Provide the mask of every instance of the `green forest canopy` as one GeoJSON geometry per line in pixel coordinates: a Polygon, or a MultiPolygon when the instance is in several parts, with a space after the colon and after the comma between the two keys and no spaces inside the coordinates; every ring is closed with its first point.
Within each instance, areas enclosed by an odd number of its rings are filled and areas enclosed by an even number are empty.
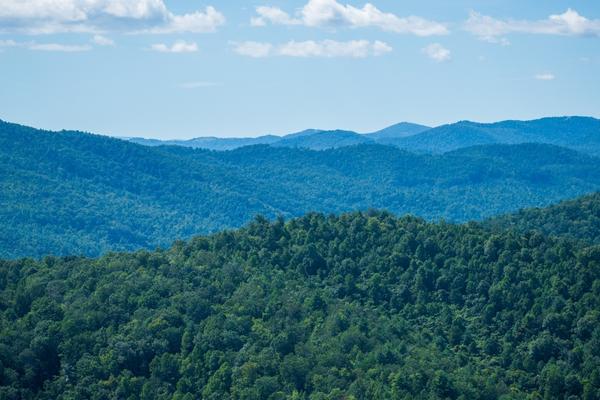
{"type": "MultiPolygon", "coordinates": [[[[362,399],[600,399],[600,247],[584,241],[513,230],[495,230],[473,223],[460,225],[437,223],[375,211],[329,216],[314,213],[297,219],[268,221],[260,216],[244,228],[176,243],[168,250],[111,253],[97,259],[73,257],[16,260],[0,262],[0,399],[8,399],[362,399]]],[[[572,218],[588,216],[569,211],[572,218]]],[[[554,209],[546,217],[556,219],[554,209]]]]}
{"type": "Polygon", "coordinates": [[[535,230],[547,235],[562,236],[583,240],[596,244],[600,244],[600,192],[571,200],[567,200],[546,208],[525,209],[515,213],[493,218],[485,223],[493,229],[513,229],[523,232],[535,230]]]}

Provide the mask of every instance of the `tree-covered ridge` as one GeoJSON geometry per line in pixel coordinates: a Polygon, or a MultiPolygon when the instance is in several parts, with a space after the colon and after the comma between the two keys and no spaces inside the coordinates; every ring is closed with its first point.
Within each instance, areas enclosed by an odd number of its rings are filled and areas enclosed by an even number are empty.
{"type": "Polygon", "coordinates": [[[131,250],[169,246],[175,239],[242,226],[259,213],[274,219],[278,214],[290,219],[314,211],[335,213],[373,208],[386,209],[398,214],[411,214],[433,220],[462,221],[485,218],[526,207],[543,206],[600,189],[600,160],[560,147],[536,144],[482,146],[463,149],[441,155],[416,155],[390,146],[360,145],[322,151],[268,146],[250,146],[231,151],[219,152],[172,146],[148,147],[110,138],[78,132],[49,132],[7,123],[0,123],[0,257],[9,257],[77,254],[96,255],[112,250],[131,250]]]}
{"type": "Polygon", "coordinates": [[[400,123],[373,133],[361,134],[351,131],[309,129],[304,131],[283,136],[266,135],[255,138],[224,138],[204,137],[188,140],[172,140],[162,141],[153,139],[133,138],[126,139],[137,143],[150,146],[171,145],[218,150],[229,150],[253,144],[268,144],[276,146],[302,148],[317,150],[342,147],[363,143],[391,145],[413,152],[438,154],[477,145],[539,143],[562,146],[591,155],[600,156],[600,119],[588,117],[570,116],[572,117],[550,117],[526,121],[510,120],[491,123],[481,123],[469,121],[461,121],[432,128],[416,124],[400,123]]]}
{"type": "Polygon", "coordinates": [[[287,222],[258,219],[244,228],[177,243],[167,251],[110,254],[98,259],[70,257],[1,262],[0,269],[0,398],[7,399],[391,399],[599,399],[600,391],[600,247],[560,238],[548,238],[538,233],[490,232],[477,225],[432,224],[412,217],[397,218],[388,213],[370,212],[331,216],[313,214],[287,222]]]}
{"type": "Polygon", "coordinates": [[[596,244],[600,244],[600,192],[572,200],[564,201],[556,205],[545,208],[524,209],[516,213],[490,219],[484,223],[496,230],[515,229],[521,232],[532,231],[538,231],[546,235],[563,236],[586,241],[596,244]]]}
{"type": "Polygon", "coordinates": [[[491,123],[480,123],[469,121],[462,121],[433,128],[414,135],[393,139],[385,142],[415,152],[440,153],[477,145],[533,143],[542,143],[562,146],[588,154],[596,156],[600,155],[600,120],[589,117],[550,117],[527,121],[520,121],[510,120],[491,123]]]}

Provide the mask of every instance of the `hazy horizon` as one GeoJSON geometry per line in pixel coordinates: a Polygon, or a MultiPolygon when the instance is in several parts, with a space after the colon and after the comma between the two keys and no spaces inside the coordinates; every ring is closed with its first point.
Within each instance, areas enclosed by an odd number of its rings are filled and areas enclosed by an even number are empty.
{"type": "Polygon", "coordinates": [[[309,130],[324,131],[333,131],[337,130],[346,131],[362,134],[368,134],[376,132],[398,124],[406,123],[426,126],[429,128],[435,128],[440,126],[449,125],[464,121],[486,124],[508,121],[528,121],[549,118],[569,118],[576,117],[600,119],[598,116],[588,115],[544,115],[539,117],[523,119],[508,118],[497,120],[481,121],[466,119],[459,119],[435,125],[424,124],[411,121],[400,121],[368,131],[360,131],[349,128],[315,128],[309,127],[295,130],[288,132],[283,132],[256,134],[243,134],[245,133],[227,135],[211,134],[201,134],[189,136],[181,136],[165,138],[157,137],[150,134],[132,135],[121,135],[117,133],[98,132],[75,127],[51,128],[27,124],[20,121],[13,121],[0,117],[0,121],[33,127],[33,128],[51,131],[80,131],[93,134],[121,139],[131,139],[138,138],[151,140],[168,141],[186,141],[201,138],[232,139],[246,139],[255,138],[263,136],[274,136],[281,137],[309,130]]]}

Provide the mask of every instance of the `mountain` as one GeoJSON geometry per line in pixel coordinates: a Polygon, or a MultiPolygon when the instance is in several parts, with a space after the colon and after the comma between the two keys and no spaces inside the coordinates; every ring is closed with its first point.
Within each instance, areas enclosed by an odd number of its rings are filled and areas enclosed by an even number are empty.
{"type": "Polygon", "coordinates": [[[537,144],[484,146],[458,150],[442,155],[417,155],[389,146],[366,144],[319,151],[283,147],[247,146],[231,151],[219,152],[175,146],[148,147],[112,138],[79,132],[50,132],[3,122],[0,129],[0,257],[9,257],[75,254],[97,255],[112,250],[128,250],[170,245],[175,239],[241,226],[256,215],[294,217],[313,211],[331,213],[372,208],[387,209],[398,214],[408,213],[434,220],[462,221],[486,218],[525,207],[540,206],[600,189],[600,160],[561,147],[537,144]]]}
{"type": "Polygon", "coordinates": [[[562,146],[593,155],[600,156],[600,120],[588,117],[554,117],[528,121],[505,121],[488,124],[464,121],[438,127],[408,137],[395,140],[393,144],[401,148],[416,152],[441,153],[475,145],[501,144],[540,143],[562,146]]]}
{"type": "Polygon", "coordinates": [[[267,135],[254,138],[227,138],[203,137],[187,140],[162,140],[138,138],[124,138],[128,141],[147,146],[153,146],[170,145],[221,151],[235,149],[246,146],[264,144],[279,147],[304,148],[315,150],[321,150],[365,143],[376,143],[375,139],[351,131],[335,130],[329,131],[313,129],[308,129],[302,131],[282,136],[267,135]]]}
{"type": "Polygon", "coordinates": [[[312,131],[306,131],[301,134],[294,134],[286,136],[275,142],[271,146],[280,147],[303,148],[315,150],[322,150],[355,145],[374,142],[365,136],[354,132],[341,130],[327,131],[312,131]]]}
{"type": "Polygon", "coordinates": [[[266,144],[274,143],[280,140],[280,137],[272,135],[267,135],[254,138],[228,138],[206,137],[201,137],[188,140],[163,140],[139,138],[126,138],[126,140],[139,144],[149,146],[174,145],[195,148],[199,148],[222,151],[229,150],[249,145],[266,144]]]}
{"type": "Polygon", "coordinates": [[[378,143],[385,144],[393,144],[393,141],[397,139],[415,135],[430,129],[432,128],[426,126],[407,122],[402,122],[391,126],[375,132],[364,135],[372,139],[378,143]]]}
{"type": "Polygon", "coordinates": [[[536,231],[546,235],[558,236],[587,241],[596,244],[600,244],[600,193],[595,193],[590,195],[572,200],[567,200],[547,208],[535,208],[522,210],[516,213],[492,218],[484,223],[495,230],[505,230],[512,229],[522,232],[536,231]]]}
{"type": "Polygon", "coordinates": [[[201,137],[188,140],[166,140],[148,139],[135,137],[123,139],[139,144],[149,146],[172,145],[221,151],[234,149],[245,146],[261,144],[266,144],[281,147],[304,148],[315,150],[321,150],[367,143],[393,144],[396,139],[405,137],[419,133],[430,128],[425,126],[406,122],[402,122],[379,131],[366,134],[360,134],[352,131],[307,129],[302,131],[282,136],[268,135],[251,138],[231,138],[201,137]]]}
{"type": "MultiPolygon", "coordinates": [[[[413,217],[398,218],[382,211],[339,215],[312,214],[288,221],[258,218],[242,229],[177,242],[168,250],[112,253],[98,259],[72,257],[0,261],[0,399],[375,399],[597,399],[600,395],[600,311],[600,247],[566,239],[502,231],[493,234],[477,224],[432,224],[413,217]]],[[[573,212],[574,224],[581,214],[573,212]]]]}
{"type": "Polygon", "coordinates": [[[175,145],[216,150],[230,150],[244,146],[258,144],[267,144],[282,147],[304,148],[319,150],[369,143],[395,146],[413,152],[439,154],[454,150],[478,145],[538,143],[549,144],[565,147],[591,155],[600,156],[600,120],[594,118],[572,116],[574,117],[551,117],[528,121],[516,121],[512,120],[493,123],[482,123],[463,121],[433,128],[411,123],[403,122],[373,133],[359,134],[355,132],[338,130],[327,131],[311,129],[280,137],[271,135],[254,138],[199,138],[186,141],[162,141],[150,139],[130,138],[129,140],[140,144],[152,146],[161,145],[175,145]]]}

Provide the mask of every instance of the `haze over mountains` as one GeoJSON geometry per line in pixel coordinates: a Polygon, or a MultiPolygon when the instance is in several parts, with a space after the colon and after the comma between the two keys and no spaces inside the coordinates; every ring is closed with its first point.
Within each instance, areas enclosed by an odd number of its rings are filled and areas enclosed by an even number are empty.
{"type": "Polygon", "coordinates": [[[373,133],[361,134],[352,131],[334,130],[329,131],[312,129],[284,136],[267,135],[254,138],[225,138],[207,137],[188,140],[172,140],[166,141],[138,138],[127,138],[136,143],[152,146],[161,145],[174,145],[215,150],[230,150],[240,147],[255,144],[266,144],[285,147],[298,147],[319,150],[366,143],[392,145],[412,152],[423,153],[440,153],[476,145],[501,144],[544,143],[567,147],[593,155],[600,155],[600,120],[594,118],[573,116],[574,117],[551,117],[527,121],[510,120],[492,123],[480,123],[468,121],[462,121],[433,128],[421,125],[403,122],[373,133]]]}
{"type": "MultiPolygon", "coordinates": [[[[493,144],[463,148],[442,154],[408,152],[395,146],[372,144],[368,136],[342,131],[327,132],[307,131],[280,139],[277,143],[241,147],[231,151],[221,152],[177,146],[144,146],[108,137],[72,131],[50,132],[3,122],[0,126],[0,217],[0,255],[4,257],[37,256],[48,254],[77,254],[98,255],[110,250],[127,250],[169,245],[176,239],[243,225],[255,215],[294,217],[313,211],[332,213],[373,208],[385,209],[398,214],[408,213],[434,220],[442,218],[452,221],[478,220],[525,207],[540,206],[600,189],[600,159],[563,147],[547,144],[493,144]],[[322,151],[303,148],[302,142],[322,151]]],[[[600,135],[592,129],[599,121],[589,118],[559,118],[535,121],[524,125],[561,127],[573,137],[586,139],[590,150],[600,135]]],[[[414,127],[403,124],[397,130],[377,133],[379,139],[414,139],[432,130],[414,134],[414,127]]],[[[557,138],[553,133],[540,134],[532,128],[524,130],[520,137],[557,138]]],[[[582,147],[563,132],[560,143],[569,142],[569,147],[582,147]]]]}
{"type": "Polygon", "coordinates": [[[232,138],[202,137],[186,140],[167,140],[147,139],[135,137],[125,139],[140,144],[149,146],[170,145],[176,145],[195,148],[201,148],[213,150],[231,150],[248,145],[265,144],[286,147],[299,147],[320,150],[364,143],[385,143],[390,140],[410,136],[430,129],[429,127],[411,123],[403,122],[372,133],[364,134],[359,134],[353,131],[308,129],[282,136],[266,135],[253,138],[232,138]]]}

